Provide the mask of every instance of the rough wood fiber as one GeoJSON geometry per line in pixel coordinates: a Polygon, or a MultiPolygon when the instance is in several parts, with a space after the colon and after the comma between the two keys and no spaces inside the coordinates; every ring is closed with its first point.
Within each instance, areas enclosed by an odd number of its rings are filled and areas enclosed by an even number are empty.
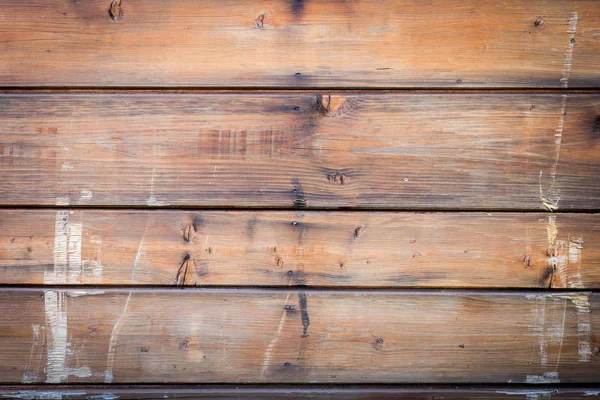
{"type": "Polygon", "coordinates": [[[53,383],[96,382],[131,383],[272,382],[457,383],[462,382],[534,384],[594,382],[600,373],[598,296],[590,293],[397,292],[369,291],[193,290],[69,290],[7,289],[0,292],[0,349],[4,362],[0,364],[0,380],[5,383],[53,383]]]}
{"type": "Polygon", "coordinates": [[[324,1],[320,0],[229,0],[225,1],[99,0],[82,2],[67,0],[3,1],[0,28],[0,83],[6,86],[182,86],[323,87],[597,87],[600,83],[600,38],[600,9],[595,1],[521,1],[517,0],[457,2],[449,0],[433,2],[409,0],[324,1]]]}
{"type": "Polygon", "coordinates": [[[238,385],[234,387],[225,385],[207,385],[181,386],[158,385],[148,386],[138,385],[134,386],[88,385],[84,387],[74,386],[60,386],[38,385],[18,386],[0,386],[0,398],[30,400],[35,398],[46,399],[83,399],[87,400],[150,399],[162,400],[166,398],[187,399],[250,399],[254,400],[307,399],[387,400],[392,399],[437,400],[448,400],[452,399],[469,400],[492,399],[533,400],[537,399],[570,400],[586,398],[595,398],[600,395],[600,388],[592,386],[578,388],[552,387],[515,387],[511,386],[485,387],[450,387],[442,385],[434,386],[393,386],[363,385],[359,386],[315,385],[304,385],[300,386],[288,385],[271,386],[265,385],[238,385]]]}
{"type": "Polygon", "coordinates": [[[595,210],[600,202],[600,130],[600,95],[592,94],[349,94],[288,93],[284,94],[110,94],[6,94],[0,97],[0,173],[0,203],[20,205],[78,205],[339,208],[344,207],[435,209],[570,209],[595,210]]]}
{"type": "Polygon", "coordinates": [[[343,287],[429,287],[600,288],[600,215],[578,214],[528,214],[450,213],[439,214],[328,212],[233,212],[58,210],[2,210],[0,214],[0,284],[16,284],[221,285],[225,286],[296,285],[343,287]]]}

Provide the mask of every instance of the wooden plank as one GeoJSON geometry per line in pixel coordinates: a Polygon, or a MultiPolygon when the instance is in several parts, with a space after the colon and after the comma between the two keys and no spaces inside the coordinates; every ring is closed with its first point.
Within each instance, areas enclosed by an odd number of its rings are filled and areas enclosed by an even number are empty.
{"type": "Polygon", "coordinates": [[[337,208],[346,207],[412,209],[566,209],[595,210],[600,208],[600,163],[598,123],[600,94],[443,94],[316,94],[312,93],[216,94],[90,94],[6,94],[0,98],[1,169],[0,202],[5,205],[82,205],[337,208]]]}
{"type": "Polygon", "coordinates": [[[596,32],[600,29],[600,11],[595,0],[578,0],[471,2],[401,0],[324,1],[308,0],[229,0],[225,1],[101,0],[88,1],[82,4],[68,0],[25,0],[3,2],[3,12],[0,18],[0,80],[4,86],[170,86],[359,87],[599,87],[600,43],[596,32]]]}
{"type": "Polygon", "coordinates": [[[273,400],[286,399],[335,399],[368,400],[409,399],[429,400],[436,399],[442,400],[457,399],[465,400],[496,399],[530,400],[539,399],[570,400],[600,396],[600,390],[597,386],[569,387],[558,387],[554,386],[538,387],[517,386],[475,387],[424,386],[362,385],[358,386],[314,385],[304,385],[300,386],[288,385],[275,387],[267,385],[238,385],[234,387],[225,385],[196,385],[192,387],[179,385],[128,386],[94,385],[73,386],[57,385],[17,385],[13,386],[0,386],[0,398],[28,400],[37,399],[80,399],[84,400],[147,399],[161,400],[166,398],[189,399],[269,399],[273,400]]]}
{"type": "Polygon", "coordinates": [[[80,382],[133,383],[269,382],[460,383],[582,383],[595,381],[600,373],[598,294],[585,293],[431,292],[237,290],[115,290],[6,289],[0,292],[0,354],[4,362],[0,364],[0,380],[4,383],[69,383],[80,382]]]}
{"type": "Polygon", "coordinates": [[[144,211],[90,210],[27,210],[0,210],[0,284],[184,285],[279,286],[297,285],[343,287],[429,287],[600,288],[600,215],[579,214],[453,213],[418,214],[409,213],[316,212],[144,211]]]}

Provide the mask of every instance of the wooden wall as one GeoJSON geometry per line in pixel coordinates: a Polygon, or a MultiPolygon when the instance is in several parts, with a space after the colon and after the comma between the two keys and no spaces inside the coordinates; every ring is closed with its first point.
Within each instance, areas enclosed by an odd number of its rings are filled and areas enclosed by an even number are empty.
{"type": "Polygon", "coordinates": [[[597,1],[235,0],[213,1],[105,0],[8,0],[0,6],[0,399],[74,399],[183,398],[474,399],[478,398],[571,399],[600,396],[600,5],[597,1]]]}

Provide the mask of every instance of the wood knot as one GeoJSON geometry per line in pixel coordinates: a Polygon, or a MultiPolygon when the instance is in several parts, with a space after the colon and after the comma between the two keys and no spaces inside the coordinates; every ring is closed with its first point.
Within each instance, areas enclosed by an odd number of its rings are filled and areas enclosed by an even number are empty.
{"type": "Polygon", "coordinates": [[[532,266],[531,261],[531,257],[529,256],[530,255],[524,254],[522,258],[522,261],[526,269],[532,266]]]}
{"type": "Polygon", "coordinates": [[[336,173],[328,174],[327,177],[328,181],[334,183],[341,185],[345,184],[347,180],[347,176],[343,173],[339,172],[334,172],[336,173]]]}
{"type": "Polygon", "coordinates": [[[334,116],[341,112],[343,104],[345,103],[345,98],[341,96],[335,95],[325,95],[327,96],[320,95],[316,95],[316,103],[317,109],[322,115],[329,116],[334,116]]]}
{"type": "Polygon", "coordinates": [[[283,267],[284,263],[284,262],[283,258],[278,256],[278,257],[275,258],[275,262],[278,268],[279,266],[279,268],[283,267]]]}
{"type": "Polygon", "coordinates": [[[542,24],[543,26],[544,21],[541,19],[537,19],[534,21],[534,25],[537,27],[541,26],[542,24]]]}
{"type": "Polygon", "coordinates": [[[110,17],[114,20],[118,20],[122,18],[123,13],[122,6],[122,0],[112,0],[110,5],[109,8],[109,13],[110,17]]]}
{"type": "Polygon", "coordinates": [[[379,337],[378,337],[373,341],[372,346],[377,350],[381,350],[383,346],[384,341],[383,338],[379,337]]]}
{"type": "Polygon", "coordinates": [[[256,27],[260,29],[262,29],[264,28],[264,24],[265,14],[260,14],[255,20],[256,27]]]}
{"type": "Polygon", "coordinates": [[[353,235],[355,239],[359,238],[364,232],[365,228],[364,226],[359,226],[354,230],[353,235]]]}
{"type": "Polygon", "coordinates": [[[195,228],[194,224],[188,224],[184,229],[183,234],[183,238],[186,243],[193,243],[193,239],[196,232],[196,228],[195,228]]]}

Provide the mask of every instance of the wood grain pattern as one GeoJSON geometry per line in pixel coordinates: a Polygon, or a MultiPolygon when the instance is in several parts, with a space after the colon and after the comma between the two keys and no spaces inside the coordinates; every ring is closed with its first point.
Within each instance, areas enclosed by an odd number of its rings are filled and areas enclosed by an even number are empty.
{"type": "Polygon", "coordinates": [[[600,96],[596,94],[408,94],[396,93],[376,95],[360,94],[269,93],[263,94],[110,94],[6,94],[0,97],[0,155],[0,203],[6,205],[76,205],[248,207],[444,209],[597,210],[600,204],[600,136],[599,132],[600,96]]]}
{"type": "Polygon", "coordinates": [[[134,383],[273,382],[458,383],[462,382],[547,384],[593,382],[600,372],[598,295],[584,292],[577,293],[435,292],[231,290],[114,290],[6,289],[0,292],[0,353],[5,361],[0,364],[0,380],[5,383],[56,383],[93,382],[134,383]]]}
{"type": "Polygon", "coordinates": [[[595,0],[563,1],[532,1],[504,0],[496,2],[477,1],[457,3],[449,0],[433,2],[410,0],[395,1],[271,0],[184,1],[168,2],[161,0],[96,0],[83,3],[66,0],[4,1],[0,25],[0,83],[9,86],[168,86],[337,87],[597,87],[600,83],[600,21],[600,11],[595,0]]]}
{"type": "Polygon", "coordinates": [[[333,212],[127,211],[89,210],[1,210],[0,215],[0,284],[182,285],[269,286],[300,285],[342,287],[427,287],[600,288],[600,215],[577,214],[441,213],[430,214],[333,212]]]}
{"type": "Polygon", "coordinates": [[[597,398],[600,394],[600,388],[592,385],[584,386],[578,388],[549,386],[531,387],[510,385],[489,387],[462,387],[439,385],[416,386],[370,385],[351,386],[329,385],[279,385],[275,387],[267,385],[175,385],[143,385],[127,386],[99,385],[71,386],[61,385],[16,385],[12,386],[0,386],[0,398],[28,400],[37,399],[80,399],[84,400],[149,399],[162,400],[166,398],[187,399],[249,399],[253,400],[308,399],[388,400],[393,399],[434,400],[448,400],[452,399],[469,400],[492,399],[533,400],[537,399],[572,400],[586,398],[597,398]]]}

